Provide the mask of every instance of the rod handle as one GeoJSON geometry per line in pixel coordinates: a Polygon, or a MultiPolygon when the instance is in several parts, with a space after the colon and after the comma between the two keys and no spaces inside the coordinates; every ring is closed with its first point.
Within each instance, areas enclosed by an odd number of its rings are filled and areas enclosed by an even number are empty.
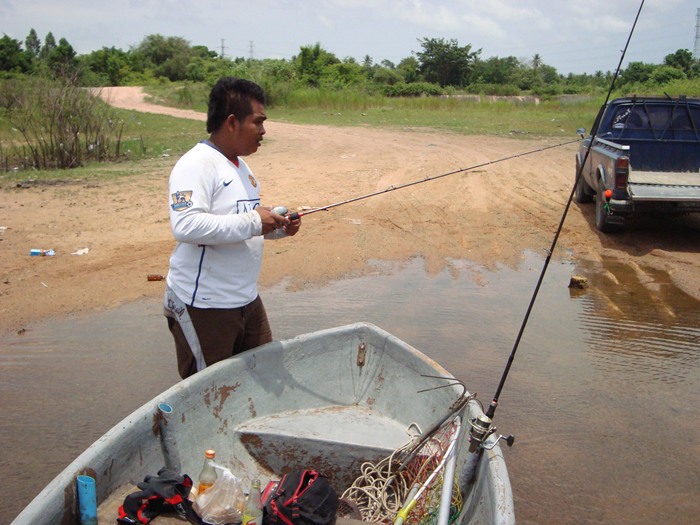
{"type": "Polygon", "coordinates": [[[300,218],[301,214],[297,212],[288,213],[288,209],[284,206],[275,206],[271,211],[280,215],[282,215],[290,219],[291,220],[296,220],[300,218]]]}

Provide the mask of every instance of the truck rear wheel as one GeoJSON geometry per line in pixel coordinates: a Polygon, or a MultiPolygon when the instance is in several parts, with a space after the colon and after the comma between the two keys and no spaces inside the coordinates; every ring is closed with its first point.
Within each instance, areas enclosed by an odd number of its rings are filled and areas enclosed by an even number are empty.
{"type": "Polygon", "coordinates": [[[621,227],[619,224],[611,224],[609,221],[609,215],[610,213],[606,205],[605,196],[605,186],[602,178],[598,180],[596,199],[595,214],[596,229],[603,233],[614,233],[620,231],[621,227]]]}
{"type": "Polygon", "coordinates": [[[574,198],[576,202],[581,204],[588,203],[592,202],[594,193],[592,189],[588,185],[585,180],[582,173],[579,173],[579,169],[577,164],[576,176],[578,176],[575,189],[574,198]]]}

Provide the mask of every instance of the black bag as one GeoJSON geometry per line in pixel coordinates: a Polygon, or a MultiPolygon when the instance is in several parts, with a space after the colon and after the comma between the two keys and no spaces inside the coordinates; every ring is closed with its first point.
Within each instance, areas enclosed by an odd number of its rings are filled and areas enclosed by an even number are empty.
{"type": "Polygon", "coordinates": [[[264,491],[262,499],[264,510],[263,525],[331,525],[335,522],[339,501],[339,497],[325,476],[313,470],[300,470],[283,476],[279,482],[270,482],[264,491]]]}
{"type": "Polygon", "coordinates": [[[192,515],[191,504],[187,498],[193,484],[191,478],[187,475],[182,475],[170,469],[164,467],[158,471],[158,476],[147,475],[142,482],[138,482],[137,487],[142,490],[127,495],[122,506],[118,510],[117,522],[124,525],[147,524],[154,518],[162,514],[174,513],[194,523],[198,523],[189,519],[192,515]]]}

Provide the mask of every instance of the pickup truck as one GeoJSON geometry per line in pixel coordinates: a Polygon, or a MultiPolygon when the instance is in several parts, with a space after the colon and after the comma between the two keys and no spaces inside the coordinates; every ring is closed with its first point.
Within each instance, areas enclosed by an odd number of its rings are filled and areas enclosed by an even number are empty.
{"type": "MultiPolygon", "coordinates": [[[[595,223],[598,230],[604,233],[620,231],[633,214],[644,212],[677,213],[700,212],[700,100],[683,97],[633,96],[611,100],[601,108],[592,129],[597,131],[583,139],[576,156],[576,185],[573,198],[579,203],[595,202],[595,223]]],[[[579,134],[584,135],[585,129],[578,129],[579,134]]]]}

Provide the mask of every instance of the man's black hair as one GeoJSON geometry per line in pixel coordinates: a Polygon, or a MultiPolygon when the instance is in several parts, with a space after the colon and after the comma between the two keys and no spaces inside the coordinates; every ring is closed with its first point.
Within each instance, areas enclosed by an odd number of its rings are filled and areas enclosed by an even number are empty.
{"type": "Polygon", "coordinates": [[[265,105],[265,94],[263,89],[255,83],[249,80],[231,77],[224,77],[219,79],[212,89],[209,97],[206,130],[210,133],[219,129],[231,113],[241,122],[252,113],[251,99],[265,105]]]}

